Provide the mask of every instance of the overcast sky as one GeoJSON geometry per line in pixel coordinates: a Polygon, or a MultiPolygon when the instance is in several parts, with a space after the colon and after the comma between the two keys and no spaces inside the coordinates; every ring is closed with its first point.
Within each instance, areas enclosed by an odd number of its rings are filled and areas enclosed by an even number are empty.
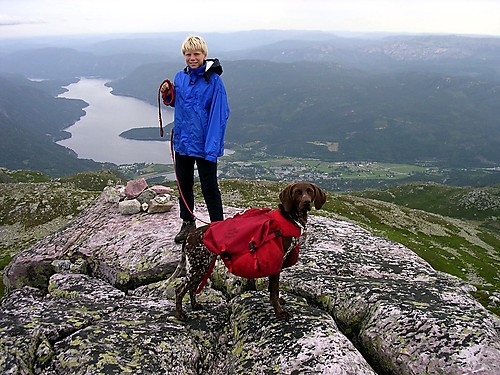
{"type": "Polygon", "coordinates": [[[37,0],[0,0],[0,37],[50,35],[180,31],[185,32],[232,31],[262,29],[294,29],[330,31],[427,33],[500,35],[500,0],[255,0],[249,1],[227,0],[37,0]]]}

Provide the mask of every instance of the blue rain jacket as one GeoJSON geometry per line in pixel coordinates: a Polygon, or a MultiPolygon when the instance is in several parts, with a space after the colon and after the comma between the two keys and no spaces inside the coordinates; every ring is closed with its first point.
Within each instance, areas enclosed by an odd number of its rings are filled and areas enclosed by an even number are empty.
{"type": "Polygon", "coordinates": [[[174,79],[175,100],[171,106],[175,107],[174,118],[173,146],[175,151],[182,155],[202,158],[215,163],[218,157],[224,155],[224,140],[226,125],[230,112],[224,85],[220,76],[222,69],[217,59],[207,59],[204,65],[196,69],[192,69],[188,67],[177,73],[174,79]]]}

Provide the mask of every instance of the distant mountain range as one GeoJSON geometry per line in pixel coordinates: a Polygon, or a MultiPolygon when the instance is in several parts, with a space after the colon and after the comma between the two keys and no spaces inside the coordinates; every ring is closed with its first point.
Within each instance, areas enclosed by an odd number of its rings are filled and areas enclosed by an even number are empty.
{"type": "MultiPolygon", "coordinates": [[[[229,97],[231,112],[226,141],[231,148],[244,150],[248,154],[286,155],[296,157],[310,157],[333,161],[366,160],[400,163],[430,163],[444,167],[499,167],[500,160],[500,38],[478,38],[454,36],[390,36],[382,38],[347,38],[320,32],[257,31],[244,33],[206,34],[211,56],[220,58],[224,68],[223,77],[229,97]]],[[[82,116],[83,102],[54,98],[63,81],[68,82],[80,76],[98,76],[112,79],[113,94],[137,97],[155,105],[158,85],[165,78],[171,78],[184,65],[180,53],[180,44],[184,35],[125,36],[119,39],[85,41],[79,39],[60,41],[42,40],[36,47],[25,45],[23,50],[15,50],[11,44],[0,57],[0,97],[0,124],[2,131],[0,146],[0,164],[8,168],[33,167],[34,160],[45,165],[37,168],[47,173],[76,173],[75,168],[102,168],[101,164],[83,161],[81,167],[64,165],[63,159],[79,164],[79,160],[52,141],[65,137],[61,131],[82,116]],[[30,77],[51,79],[43,82],[32,82],[11,73],[30,77]],[[34,143],[45,148],[35,150],[34,143]]]]}

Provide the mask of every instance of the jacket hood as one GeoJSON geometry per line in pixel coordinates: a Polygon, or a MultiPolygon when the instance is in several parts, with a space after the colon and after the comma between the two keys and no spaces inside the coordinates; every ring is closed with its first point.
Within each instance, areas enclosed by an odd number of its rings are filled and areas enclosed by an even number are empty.
{"type": "MultiPolygon", "coordinates": [[[[222,66],[217,58],[209,58],[205,60],[205,66],[203,76],[208,83],[209,80],[211,75],[214,73],[218,74],[220,76],[223,72],[222,66]]],[[[191,70],[187,65],[184,69],[185,73],[189,74],[191,70]]],[[[202,67],[198,68],[201,69],[202,67]]]]}
{"type": "Polygon", "coordinates": [[[222,66],[217,58],[212,58],[214,59],[205,59],[206,63],[205,74],[210,74],[216,73],[220,76],[221,75],[223,71],[222,66]]]}

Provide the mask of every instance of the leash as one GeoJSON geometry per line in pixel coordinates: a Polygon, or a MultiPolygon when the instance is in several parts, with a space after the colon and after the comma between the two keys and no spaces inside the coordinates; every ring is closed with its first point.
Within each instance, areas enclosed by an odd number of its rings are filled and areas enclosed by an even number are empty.
{"type": "MultiPolygon", "coordinates": [[[[161,100],[163,100],[163,103],[168,106],[175,102],[175,93],[174,86],[170,80],[166,79],[159,85],[157,99],[158,103],[158,111],[160,131],[160,135],[162,138],[164,133],[163,128],[161,109],[161,100]],[[165,82],[170,88],[162,93],[161,88],[165,82]],[[168,96],[171,98],[168,101],[168,96]],[[170,92],[170,95],[167,94],[170,92]]],[[[196,219],[206,224],[210,224],[210,223],[196,216],[189,207],[183,194],[178,180],[177,175],[176,165],[173,147],[173,127],[170,136],[170,144],[171,156],[173,164],[174,173],[176,178],[176,182],[180,196],[185,206],[194,219],[196,219]]]]}
{"type": "Polygon", "coordinates": [[[283,265],[289,256],[296,247],[297,246],[302,246],[305,244],[307,233],[304,226],[301,229],[301,233],[299,237],[292,237],[292,239],[290,245],[284,253],[282,263],[282,267],[283,265]]]}
{"type": "Polygon", "coordinates": [[[160,137],[163,137],[164,132],[163,129],[162,117],[161,108],[161,100],[162,98],[164,104],[168,106],[172,104],[175,100],[175,90],[173,90],[173,85],[171,81],[167,79],[160,84],[160,85],[158,89],[158,93],[157,97],[158,101],[158,113],[159,119],[160,133],[160,137]],[[169,89],[162,93],[161,91],[161,87],[162,87],[164,83],[168,83],[169,89]],[[169,90],[170,92],[170,100],[167,100],[167,94],[169,90]]]}
{"type": "Polygon", "coordinates": [[[183,194],[179,181],[177,177],[177,172],[175,158],[175,154],[173,148],[173,128],[172,128],[170,140],[171,158],[172,158],[174,173],[176,177],[176,182],[179,192],[181,198],[185,206],[189,212],[193,217],[193,218],[198,220],[205,224],[210,224],[210,222],[208,222],[196,216],[189,207],[183,194]]]}
{"type": "Polygon", "coordinates": [[[287,259],[294,249],[298,246],[304,246],[306,239],[307,234],[305,221],[299,219],[295,219],[290,213],[280,209],[280,214],[300,229],[300,236],[293,236],[289,247],[284,251],[284,257],[283,255],[282,266],[287,259]]]}

